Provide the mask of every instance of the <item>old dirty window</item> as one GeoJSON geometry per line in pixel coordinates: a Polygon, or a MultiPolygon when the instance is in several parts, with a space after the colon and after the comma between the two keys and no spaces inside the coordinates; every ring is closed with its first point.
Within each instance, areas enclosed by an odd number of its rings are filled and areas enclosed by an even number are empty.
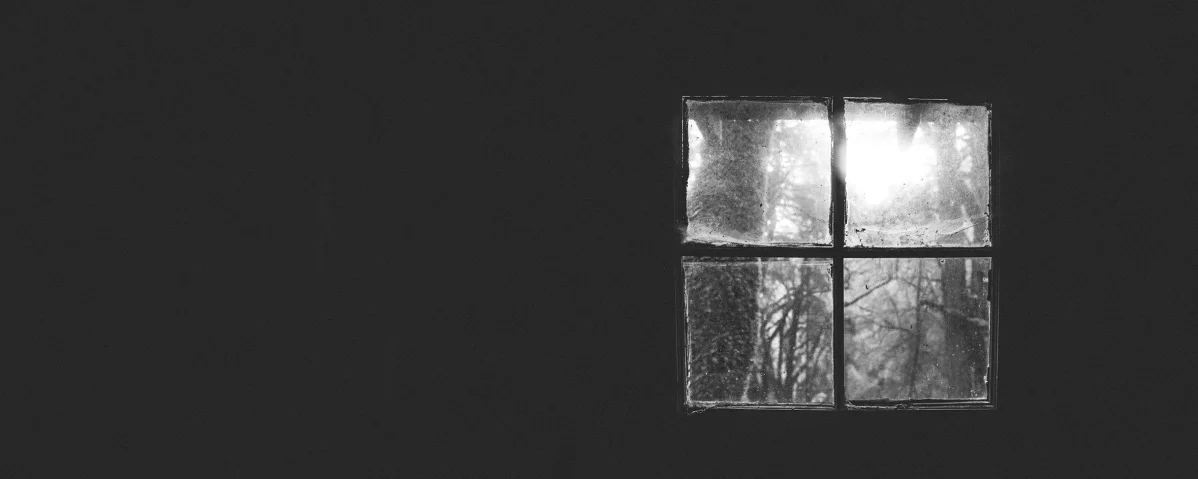
{"type": "Polygon", "coordinates": [[[846,410],[851,409],[995,408],[998,253],[994,194],[996,182],[989,104],[933,100],[832,97],[685,97],[675,197],[679,240],[678,278],[680,402],[688,412],[719,408],[846,410]]]}

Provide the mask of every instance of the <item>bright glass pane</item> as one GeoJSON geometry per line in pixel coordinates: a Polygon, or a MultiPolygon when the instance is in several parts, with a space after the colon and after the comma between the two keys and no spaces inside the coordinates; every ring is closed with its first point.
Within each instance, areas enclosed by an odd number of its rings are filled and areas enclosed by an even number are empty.
{"type": "Polygon", "coordinates": [[[831,259],[767,258],[684,258],[687,328],[688,404],[717,403],[766,404],[834,404],[831,259]]]}
{"type": "Polygon", "coordinates": [[[986,381],[990,352],[989,258],[901,258],[853,259],[845,259],[845,374],[847,399],[983,399],[987,397],[986,381]]]}
{"type": "Polygon", "coordinates": [[[989,246],[990,191],[989,144],[989,112],[986,107],[928,103],[910,105],[846,101],[847,165],[846,177],[847,215],[845,245],[856,247],[989,246]]]}
{"type": "Polygon", "coordinates": [[[705,101],[687,100],[689,178],[686,189],[688,224],[685,241],[697,243],[798,244],[831,244],[829,225],[831,188],[831,138],[826,104],[816,102],[705,101]]]}

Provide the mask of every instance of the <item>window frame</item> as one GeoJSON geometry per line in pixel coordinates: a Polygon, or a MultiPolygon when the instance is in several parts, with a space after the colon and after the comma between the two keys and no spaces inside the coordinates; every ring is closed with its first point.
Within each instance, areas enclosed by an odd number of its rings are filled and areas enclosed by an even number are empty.
{"type": "Polygon", "coordinates": [[[998,410],[998,365],[1000,305],[1001,237],[1001,165],[996,123],[999,119],[992,100],[898,97],[892,95],[876,96],[808,96],[786,95],[733,96],[721,95],[684,95],[680,98],[676,144],[677,156],[673,162],[674,252],[672,256],[675,291],[676,371],[677,410],[685,416],[712,410],[860,411],[903,410],[998,410]],[[826,258],[832,260],[833,331],[834,404],[775,404],[709,403],[693,405],[687,403],[687,326],[683,262],[686,257],[826,258]],[[689,175],[688,101],[692,100],[821,102],[828,107],[831,141],[831,245],[718,245],[687,243],[686,187],[689,175]],[[846,258],[944,258],[949,257],[986,257],[990,259],[989,292],[989,366],[987,370],[987,394],[985,399],[895,399],[848,400],[845,395],[844,344],[844,262],[846,258]],[[969,106],[985,106],[989,116],[987,138],[987,162],[989,170],[989,225],[990,246],[846,247],[844,243],[847,218],[847,199],[845,182],[847,134],[845,119],[845,101],[898,104],[934,103],[969,106]]]}

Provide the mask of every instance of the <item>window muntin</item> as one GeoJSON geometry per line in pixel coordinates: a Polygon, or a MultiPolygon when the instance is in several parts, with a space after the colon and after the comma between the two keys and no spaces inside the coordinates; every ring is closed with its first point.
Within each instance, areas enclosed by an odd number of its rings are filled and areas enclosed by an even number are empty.
{"type": "Polygon", "coordinates": [[[686,132],[677,201],[682,237],[679,275],[682,402],[690,409],[720,407],[815,409],[883,407],[926,408],[992,408],[994,404],[996,295],[992,295],[997,249],[993,243],[990,105],[966,105],[940,101],[886,102],[852,98],[728,98],[692,97],[684,99],[686,132]]]}

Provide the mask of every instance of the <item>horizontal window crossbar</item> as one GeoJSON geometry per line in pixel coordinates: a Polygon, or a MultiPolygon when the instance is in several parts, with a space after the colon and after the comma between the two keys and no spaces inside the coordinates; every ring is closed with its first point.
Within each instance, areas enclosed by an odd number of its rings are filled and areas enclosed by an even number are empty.
{"type": "Polygon", "coordinates": [[[831,96],[791,95],[687,95],[683,97],[683,101],[689,100],[700,101],[770,101],[793,102],[816,102],[823,103],[831,100],[831,96]]]}
{"type": "Polygon", "coordinates": [[[934,399],[919,399],[917,400],[852,400],[846,401],[846,410],[993,410],[997,407],[992,401],[986,400],[934,399]]]}
{"type": "Polygon", "coordinates": [[[925,103],[933,103],[949,105],[966,106],[986,106],[988,109],[992,106],[990,102],[980,99],[972,99],[957,97],[953,99],[935,98],[927,98],[892,96],[847,96],[843,98],[849,101],[865,103],[879,103],[902,104],[907,105],[925,103]]]}
{"type": "MultiPolygon", "coordinates": [[[[994,402],[987,400],[975,400],[945,399],[941,400],[931,399],[921,399],[917,400],[853,400],[845,401],[844,410],[849,411],[932,410],[997,410],[994,402]]],[[[755,404],[712,402],[691,402],[685,410],[688,415],[700,414],[705,412],[726,410],[741,411],[835,411],[839,410],[835,404],[755,404]]]]}
{"type": "Polygon", "coordinates": [[[835,404],[752,404],[736,403],[692,402],[687,408],[686,412],[691,415],[702,413],[707,411],[724,410],[752,410],[756,411],[763,410],[786,411],[837,411],[835,404]]]}

